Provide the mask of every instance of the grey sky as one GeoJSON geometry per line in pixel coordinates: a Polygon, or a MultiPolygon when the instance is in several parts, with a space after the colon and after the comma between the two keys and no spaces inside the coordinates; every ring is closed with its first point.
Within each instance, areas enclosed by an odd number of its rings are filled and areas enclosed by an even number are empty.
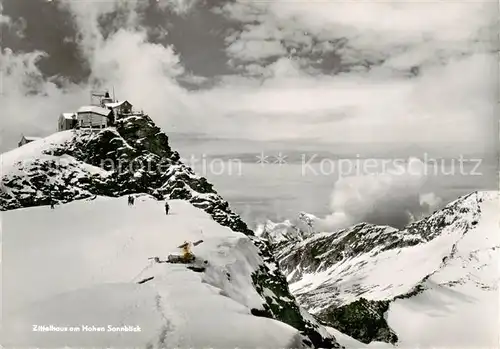
{"type": "Polygon", "coordinates": [[[204,132],[213,136],[264,140],[308,138],[324,143],[338,142],[357,143],[413,143],[424,145],[439,143],[465,143],[475,151],[493,147],[496,136],[497,65],[494,52],[498,45],[495,39],[497,4],[485,2],[385,2],[359,3],[342,1],[296,2],[275,0],[267,2],[174,0],[147,1],[3,0],[2,29],[2,107],[3,150],[10,148],[21,131],[42,134],[52,132],[55,114],[80,106],[89,89],[89,82],[100,81],[104,87],[114,86],[119,96],[130,100],[150,113],[159,124],[173,132],[204,132]],[[34,50],[45,52],[43,57],[35,57],[34,50]]]}
{"type": "MultiPolygon", "coordinates": [[[[40,69],[47,76],[59,74],[67,76],[76,81],[81,81],[88,77],[89,72],[85,65],[85,61],[78,51],[78,46],[75,42],[77,31],[72,22],[68,11],[55,4],[40,0],[30,1],[4,0],[4,14],[12,18],[15,23],[20,23],[9,30],[3,30],[3,45],[17,51],[31,51],[36,49],[47,52],[48,56],[40,62],[40,69]],[[17,25],[24,28],[22,37],[16,34],[17,25]]],[[[140,23],[149,28],[149,40],[166,45],[171,44],[178,50],[187,69],[203,76],[213,76],[230,72],[226,64],[227,60],[224,49],[224,38],[221,34],[229,27],[229,21],[222,16],[212,13],[207,6],[198,6],[184,15],[175,13],[168,9],[159,8],[155,1],[150,1],[150,5],[142,9],[140,23]],[[170,35],[163,35],[167,29],[170,35]]],[[[102,21],[118,22],[112,15],[102,21]]],[[[110,24],[103,23],[103,31],[110,31],[110,24]]]]}

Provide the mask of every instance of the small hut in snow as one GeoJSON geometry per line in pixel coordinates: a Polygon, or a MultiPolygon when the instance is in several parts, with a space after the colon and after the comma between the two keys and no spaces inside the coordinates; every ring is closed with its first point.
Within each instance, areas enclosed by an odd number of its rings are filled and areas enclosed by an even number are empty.
{"type": "Polygon", "coordinates": [[[59,118],[58,121],[58,131],[63,131],[75,128],[77,123],[77,114],[75,113],[62,113],[59,118]]]}
{"type": "Polygon", "coordinates": [[[18,147],[20,147],[24,145],[33,141],[35,141],[41,139],[41,137],[37,137],[27,136],[22,135],[21,138],[21,139],[18,143],[18,147]]]}

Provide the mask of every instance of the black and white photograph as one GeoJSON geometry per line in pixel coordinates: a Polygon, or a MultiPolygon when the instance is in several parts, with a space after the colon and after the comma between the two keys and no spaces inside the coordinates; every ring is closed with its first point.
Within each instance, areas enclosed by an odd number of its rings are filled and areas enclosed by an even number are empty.
{"type": "Polygon", "coordinates": [[[0,279],[1,305],[0,348],[11,349],[489,349],[500,347],[500,62],[500,2],[491,0],[0,0],[0,279]]]}

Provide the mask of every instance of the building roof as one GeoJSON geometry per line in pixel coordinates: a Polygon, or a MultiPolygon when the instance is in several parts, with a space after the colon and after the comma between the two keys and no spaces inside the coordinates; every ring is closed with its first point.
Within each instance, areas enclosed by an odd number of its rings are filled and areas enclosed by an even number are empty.
{"type": "Polygon", "coordinates": [[[107,109],[97,106],[83,106],[78,109],[77,113],[93,113],[105,116],[107,116],[109,115],[111,111],[107,109]]]}
{"type": "Polygon", "coordinates": [[[74,118],[76,115],[77,114],[72,112],[68,112],[66,113],[62,113],[63,118],[68,119],[74,119],[74,118]]]}
{"type": "Polygon", "coordinates": [[[111,103],[105,103],[106,107],[108,107],[113,108],[118,107],[125,103],[126,102],[130,104],[131,103],[126,100],[123,101],[122,101],[111,103]]]}
{"type": "Polygon", "coordinates": [[[24,139],[29,141],[33,141],[37,140],[42,139],[42,137],[26,136],[22,135],[22,139],[23,137],[24,139]]]}

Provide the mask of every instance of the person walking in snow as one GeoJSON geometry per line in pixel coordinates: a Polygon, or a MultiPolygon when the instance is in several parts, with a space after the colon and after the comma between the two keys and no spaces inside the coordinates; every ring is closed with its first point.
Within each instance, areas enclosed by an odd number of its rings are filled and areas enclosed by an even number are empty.
{"type": "Polygon", "coordinates": [[[128,197],[128,205],[130,206],[134,204],[134,199],[130,194],[128,197]]]}
{"type": "Polygon", "coordinates": [[[165,202],[165,212],[167,216],[169,214],[169,210],[170,208],[168,202],[165,202]]]}

